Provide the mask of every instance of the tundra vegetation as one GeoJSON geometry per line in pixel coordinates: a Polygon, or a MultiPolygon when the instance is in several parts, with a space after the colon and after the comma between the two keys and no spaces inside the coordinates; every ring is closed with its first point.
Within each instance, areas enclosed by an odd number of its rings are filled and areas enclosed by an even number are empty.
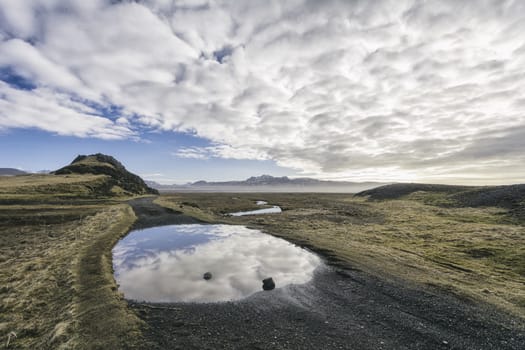
{"type": "MultiPolygon", "coordinates": [[[[165,194],[156,198],[155,203],[207,222],[246,225],[286,239],[319,252],[333,264],[362,269],[388,279],[401,280],[457,296],[469,301],[487,303],[525,320],[525,233],[522,198],[516,196],[508,203],[495,202],[490,206],[464,204],[463,198],[474,199],[469,189],[440,191],[426,188],[379,199],[372,193],[356,196],[345,194],[318,194],[246,193],[242,194],[206,193],[165,194]],[[283,213],[260,216],[230,217],[228,213],[262,208],[255,203],[258,199],[283,208],[283,213]]],[[[114,244],[129,231],[137,217],[126,201],[136,196],[114,182],[110,175],[72,174],[65,175],[28,175],[0,178],[0,336],[4,345],[9,338],[9,348],[59,349],[74,348],[144,348],[141,331],[146,326],[132,310],[119,292],[113,277],[111,251],[114,244]]]]}
{"type": "MultiPolygon", "coordinates": [[[[365,192],[359,196],[344,194],[282,194],[278,193],[256,194],[181,193],[161,196],[155,202],[198,218],[204,221],[246,225],[283,238],[321,253],[335,264],[350,265],[384,277],[423,285],[473,301],[488,303],[525,319],[525,233],[524,196],[519,192],[513,197],[506,194],[505,199],[516,199],[510,203],[497,202],[497,206],[466,206],[464,202],[473,198],[476,190],[486,194],[488,189],[447,187],[446,191],[421,191],[417,188],[413,191],[383,199],[377,199],[365,192]],[[227,213],[262,208],[254,203],[258,200],[266,200],[269,206],[278,205],[283,209],[283,213],[258,216],[228,217],[227,213]]],[[[388,191],[392,187],[386,187],[382,192],[388,191]]]]}
{"type": "Polygon", "coordinates": [[[50,175],[25,175],[0,178],[0,285],[0,337],[9,348],[39,349],[102,348],[128,348],[140,345],[140,329],[142,322],[128,308],[114,281],[111,257],[111,249],[118,240],[127,233],[136,219],[133,209],[124,202],[133,196],[157,192],[145,185],[139,177],[130,173],[114,158],[100,154],[86,156],[79,156],[69,165],[50,175]]]}
{"type": "Polygon", "coordinates": [[[96,191],[106,187],[107,177],[98,175],[29,175],[0,178],[0,309],[0,335],[5,345],[9,339],[9,349],[119,348],[138,343],[141,321],[127,308],[126,303],[118,293],[112,272],[111,248],[129,229],[136,218],[131,208],[121,201],[127,197],[112,196],[103,197],[96,191]]]}

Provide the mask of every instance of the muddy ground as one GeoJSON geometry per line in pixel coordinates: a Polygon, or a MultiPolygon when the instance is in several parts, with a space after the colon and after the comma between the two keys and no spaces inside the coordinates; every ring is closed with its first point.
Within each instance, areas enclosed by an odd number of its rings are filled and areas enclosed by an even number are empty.
{"type": "MultiPolygon", "coordinates": [[[[241,301],[225,303],[199,304],[176,303],[172,304],[154,304],[130,302],[130,306],[147,325],[144,333],[149,348],[154,349],[501,349],[524,349],[525,339],[521,321],[497,311],[490,306],[476,303],[468,299],[462,300],[445,292],[425,287],[410,286],[401,281],[380,279],[362,271],[334,260],[326,256],[326,267],[319,269],[311,282],[305,285],[284,287],[268,292],[261,292],[241,301]]],[[[196,219],[153,204],[151,197],[130,201],[138,218],[134,228],[140,228],[170,224],[197,223],[196,219]]]]}

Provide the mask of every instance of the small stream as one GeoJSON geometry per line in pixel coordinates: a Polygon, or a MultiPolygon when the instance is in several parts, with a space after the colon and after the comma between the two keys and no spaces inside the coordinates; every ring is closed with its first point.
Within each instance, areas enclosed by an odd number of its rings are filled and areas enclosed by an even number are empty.
{"type": "MultiPolygon", "coordinates": [[[[273,207],[259,209],[248,211],[243,211],[231,213],[227,214],[233,216],[238,216],[255,215],[266,214],[281,213],[282,209],[278,206],[271,206],[273,207]]],[[[268,202],[263,200],[258,200],[254,203],[259,206],[266,205],[268,204],[268,202]]]]}
{"type": "Polygon", "coordinates": [[[163,226],[132,231],[113,248],[113,262],[116,280],[119,285],[119,289],[127,299],[150,302],[219,302],[243,299],[262,290],[262,280],[271,277],[277,288],[292,284],[304,284],[312,279],[315,269],[321,265],[321,260],[317,255],[283,240],[253,229],[235,225],[218,225],[191,224],[163,226]]]}
{"type": "Polygon", "coordinates": [[[281,213],[282,209],[278,206],[274,206],[269,208],[265,208],[249,211],[244,211],[231,213],[228,215],[235,216],[256,215],[263,214],[281,213]]]}

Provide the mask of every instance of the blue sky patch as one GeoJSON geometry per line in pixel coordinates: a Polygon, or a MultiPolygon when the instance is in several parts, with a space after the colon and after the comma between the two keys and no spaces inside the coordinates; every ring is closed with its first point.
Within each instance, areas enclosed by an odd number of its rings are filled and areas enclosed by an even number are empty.
{"type": "Polygon", "coordinates": [[[11,67],[0,67],[0,79],[8,84],[14,88],[22,90],[32,90],[36,88],[36,84],[31,80],[26,78],[19,74],[11,67]]]}

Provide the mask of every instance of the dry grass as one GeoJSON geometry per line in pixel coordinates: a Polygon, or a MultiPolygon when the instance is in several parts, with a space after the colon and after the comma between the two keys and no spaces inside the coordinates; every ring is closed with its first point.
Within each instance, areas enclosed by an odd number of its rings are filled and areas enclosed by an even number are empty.
{"type": "Polygon", "coordinates": [[[507,216],[505,210],[500,208],[446,208],[427,204],[437,199],[431,197],[407,199],[370,202],[350,195],[314,194],[196,194],[163,195],[157,202],[209,222],[224,222],[254,226],[273,234],[318,249],[370,272],[389,278],[400,278],[407,281],[453,293],[461,297],[486,302],[525,318],[525,227],[507,216]],[[263,199],[284,208],[284,213],[263,216],[225,217],[224,213],[258,208],[253,201],[263,199]],[[199,208],[181,203],[197,203],[199,208]]]}
{"type": "Polygon", "coordinates": [[[56,189],[52,186],[65,186],[75,184],[85,184],[105,178],[105,175],[93,175],[89,174],[85,175],[76,175],[78,174],[64,175],[32,174],[31,175],[7,176],[0,177],[0,189],[1,193],[5,192],[10,193],[17,190],[34,189],[38,189],[43,188],[51,190],[56,189]]]}
{"type": "Polygon", "coordinates": [[[89,199],[107,197],[111,189],[109,182],[109,177],[102,175],[27,175],[7,177],[0,177],[0,204],[15,204],[19,203],[23,204],[39,202],[57,202],[65,200],[70,201],[81,199],[89,199]]]}
{"type": "Polygon", "coordinates": [[[75,162],[75,164],[79,165],[92,166],[96,166],[101,167],[99,166],[107,167],[112,169],[116,169],[115,168],[112,164],[106,162],[102,162],[94,158],[89,157],[75,162]]]}
{"type": "Polygon", "coordinates": [[[111,249],[116,243],[130,228],[136,218],[131,208],[125,204],[105,209],[103,220],[93,217],[93,221],[89,228],[91,232],[87,233],[90,241],[82,244],[78,262],[74,271],[76,277],[74,287],[77,293],[74,299],[74,313],[78,322],[73,341],[77,342],[80,348],[101,349],[137,348],[141,335],[140,328],[142,324],[135,314],[127,308],[127,304],[117,292],[117,287],[113,275],[111,249]]]}
{"type": "MultiPolygon", "coordinates": [[[[157,203],[206,221],[248,225],[311,247],[377,274],[439,288],[465,297],[488,302],[525,318],[525,227],[499,208],[445,208],[434,205],[441,199],[419,194],[409,199],[373,202],[347,195],[323,194],[206,194],[198,193],[158,197],[157,203]],[[261,208],[255,205],[255,200],[266,200],[285,209],[282,214],[242,217],[227,217],[224,213],[261,208]]],[[[104,176],[58,176],[38,175],[0,179],[0,341],[13,349],[94,349],[141,348],[140,329],[142,323],[128,308],[118,292],[113,278],[110,251],[116,240],[127,232],[135,217],[130,207],[120,202],[128,197],[114,198],[98,197],[95,190],[106,182],[104,176]]]]}
{"type": "MultiPolygon", "coordinates": [[[[0,295],[2,303],[0,317],[0,335],[4,340],[13,332],[18,336],[10,341],[10,348],[56,349],[63,348],[105,348],[106,344],[115,345],[130,340],[136,340],[140,323],[127,309],[125,302],[118,296],[111,268],[110,250],[118,238],[125,234],[135,218],[131,209],[126,205],[102,206],[96,208],[90,206],[91,213],[83,207],[69,208],[67,218],[76,218],[47,225],[42,224],[38,218],[31,222],[19,208],[26,220],[18,225],[2,226],[0,233],[2,240],[0,247],[0,295]]],[[[12,216],[16,209],[11,209],[12,216]]]]}
{"type": "Polygon", "coordinates": [[[105,181],[105,176],[60,176],[38,175],[13,177],[0,182],[0,284],[0,340],[5,346],[9,340],[9,349],[86,349],[131,348],[140,342],[140,320],[128,310],[126,302],[118,294],[112,272],[111,249],[116,241],[125,234],[136,218],[128,205],[119,203],[126,198],[98,198],[91,190],[105,181]],[[18,198],[12,205],[13,197],[18,198]]]}

